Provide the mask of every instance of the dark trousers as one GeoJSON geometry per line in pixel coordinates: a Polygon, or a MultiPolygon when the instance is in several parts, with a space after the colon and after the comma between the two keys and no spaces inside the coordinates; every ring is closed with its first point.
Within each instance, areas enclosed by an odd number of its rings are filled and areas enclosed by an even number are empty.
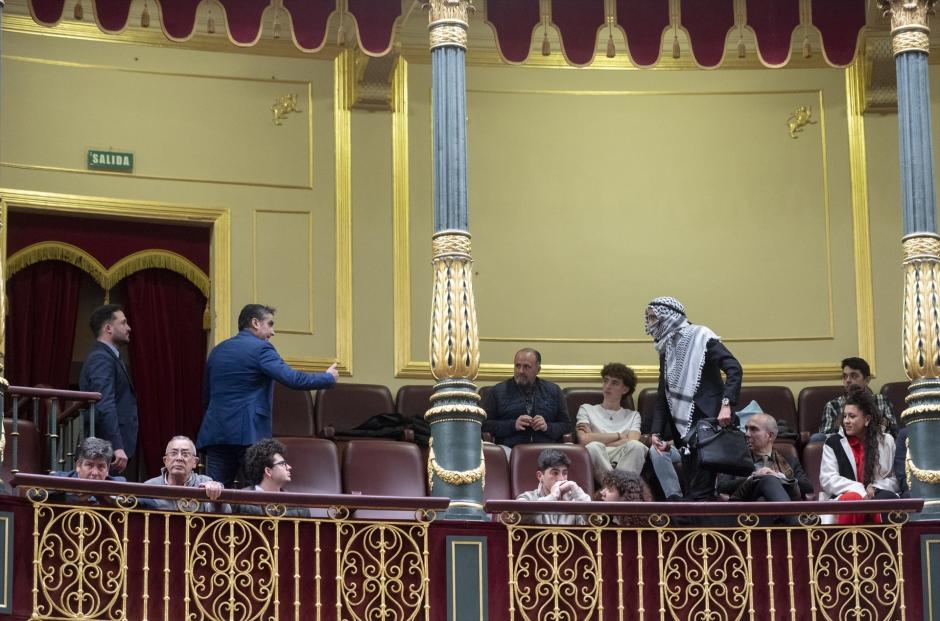
{"type": "Polygon", "coordinates": [[[233,488],[236,477],[244,463],[244,457],[248,446],[238,445],[212,445],[204,448],[204,452],[206,459],[206,474],[215,481],[220,482],[227,488],[233,488]]]}
{"type": "Polygon", "coordinates": [[[777,476],[767,476],[759,476],[749,495],[745,500],[754,501],[781,502],[787,502],[792,500],[782,481],[777,476]]]}
{"type": "Polygon", "coordinates": [[[689,501],[710,501],[716,499],[716,488],[717,472],[700,468],[698,467],[697,458],[697,452],[691,449],[689,453],[683,456],[683,469],[686,475],[687,482],[685,499],[689,501]]]}

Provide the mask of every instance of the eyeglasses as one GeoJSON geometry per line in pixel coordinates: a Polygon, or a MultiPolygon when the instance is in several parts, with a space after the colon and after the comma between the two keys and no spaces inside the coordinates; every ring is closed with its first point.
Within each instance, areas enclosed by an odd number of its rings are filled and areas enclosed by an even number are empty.
{"type": "Polygon", "coordinates": [[[194,453],[188,450],[173,449],[167,452],[165,455],[172,458],[181,457],[184,459],[188,459],[194,457],[194,453]]]}
{"type": "Polygon", "coordinates": [[[286,468],[290,467],[289,463],[286,461],[282,460],[277,462],[272,463],[271,467],[273,468],[275,467],[282,466],[286,468]]]}

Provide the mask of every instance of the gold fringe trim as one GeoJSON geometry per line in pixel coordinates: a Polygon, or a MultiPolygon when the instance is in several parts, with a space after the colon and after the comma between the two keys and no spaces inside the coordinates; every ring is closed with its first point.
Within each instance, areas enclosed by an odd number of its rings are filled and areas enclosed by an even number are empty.
{"type": "Polygon", "coordinates": [[[115,263],[109,270],[110,284],[107,288],[111,288],[125,278],[134,273],[147,269],[166,269],[181,275],[199,289],[207,299],[210,293],[210,279],[200,268],[183,256],[167,250],[144,250],[124,257],[115,263]]]}
{"type": "Polygon", "coordinates": [[[42,261],[55,260],[66,262],[89,274],[94,281],[107,292],[131,274],[147,269],[165,269],[175,272],[190,282],[208,299],[210,295],[210,280],[207,274],[187,258],[171,251],[154,249],[137,252],[122,258],[109,269],[105,268],[100,262],[87,252],[73,245],[61,242],[41,242],[24,248],[7,259],[7,279],[27,267],[42,261]]]}
{"type": "Polygon", "coordinates": [[[94,281],[105,290],[110,289],[108,271],[100,262],[87,252],[73,245],[62,242],[41,242],[24,248],[10,256],[7,260],[7,279],[29,266],[44,261],[54,260],[68,263],[89,274],[94,281]]]}

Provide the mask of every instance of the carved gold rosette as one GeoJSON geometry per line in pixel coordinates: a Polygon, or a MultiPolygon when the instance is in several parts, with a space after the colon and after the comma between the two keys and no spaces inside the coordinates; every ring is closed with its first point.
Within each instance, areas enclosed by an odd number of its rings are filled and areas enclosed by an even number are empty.
{"type": "Polygon", "coordinates": [[[938,282],[940,274],[940,237],[930,233],[918,233],[903,238],[905,291],[903,308],[902,357],[906,373],[912,381],[940,377],[940,321],[938,305],[938,282]]]}
{"type": "Polygon", "coordinates": [[[467,48],[468,12],[473,9],[472,0],[429,0],[423,5],[429,9],[430,49],[443,46],[455,46],[463,48],[467,48]]]}
{"type": "Polygon", "coordinates": [[[430,364],[433,375],[437,380],[457,378],[474,379],[478,373],[479,363],[479,341],[472,282],[472,260],[470,252],[470,234],[464,231],[446,230],[435,234],[432,238],[432,252],[433,280],[430,338],[430,364]]]}
{"type": "Polygon", "coordinates": [[[917,51],[929,53],[929,28],[927,22],[928,15],[936,0],[879,0],[879,6],[886,16],[890,15],[891,20],[892,46],[895,55],[909,51],[917,51]]]}

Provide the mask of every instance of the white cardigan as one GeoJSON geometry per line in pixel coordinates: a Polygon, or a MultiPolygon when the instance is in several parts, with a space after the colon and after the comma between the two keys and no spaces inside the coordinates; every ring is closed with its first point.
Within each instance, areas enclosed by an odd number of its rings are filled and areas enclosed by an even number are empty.
{"type": "MultiPolygon", "coordinates": [[[[855,492],[864,498],[866,494],[865,484],[857,480],[858,475],[853,454],[843,430],[839,429],[840,445],[853,469],[854,478],[850,479],[845,477],[840,474],[835,452],[828,444],[824,445],[820,470],[820,484],[822,491],[820,495],[820,500],[835,498],[847,492],[855,492]]],[[[893,464],[895,452],[895,445],[894,438],[886,433],[881,436],[879,446],[879,459],[876,465],[872,485],[877,488],[897,493],[899,489],[898,483],[893,471],[893,464]]]]}

